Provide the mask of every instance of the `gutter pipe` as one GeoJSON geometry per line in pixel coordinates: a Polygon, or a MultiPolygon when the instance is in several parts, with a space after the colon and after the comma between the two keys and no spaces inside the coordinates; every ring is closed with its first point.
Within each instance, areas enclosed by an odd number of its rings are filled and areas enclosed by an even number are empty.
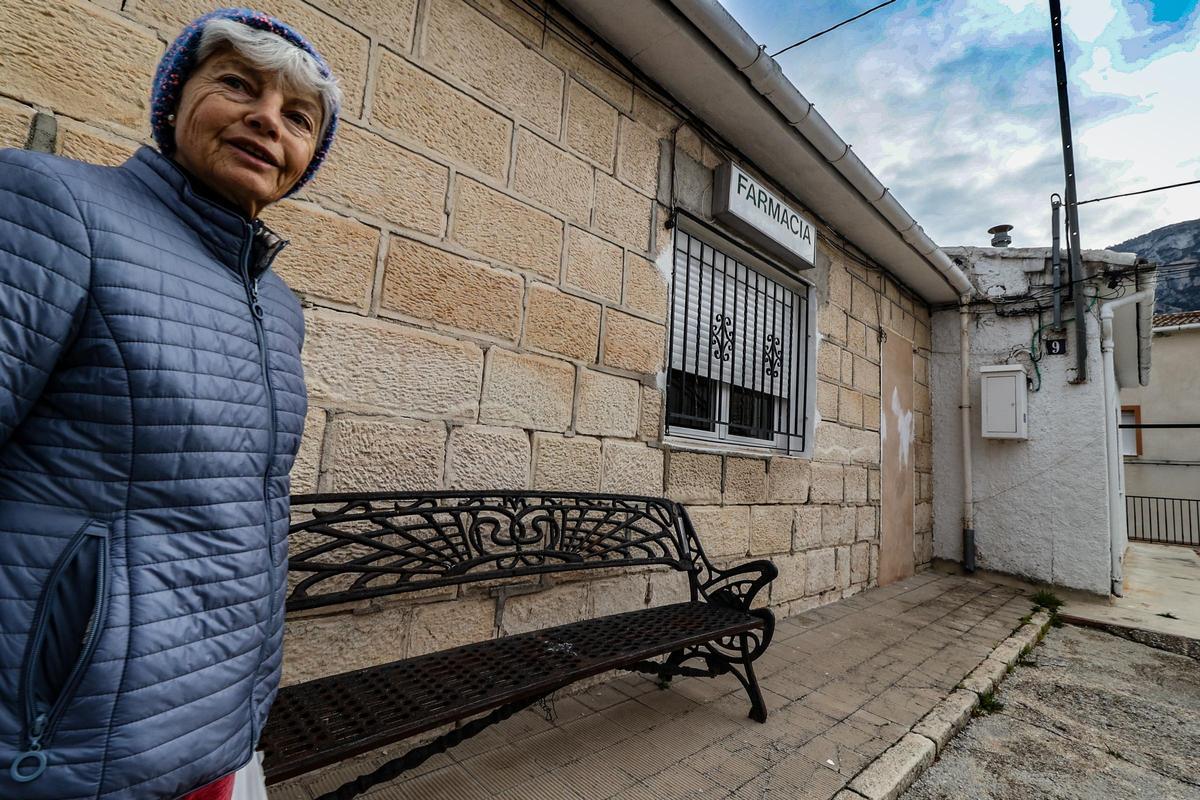
{"type": "Polygon", "coordinates": [[[1156,327],[1152,327],[1152,334],[1163,334],[1196,330],[1200,330],[1200,323],[1189,323],[1187,324],[1175,325],[1156,327]]]}
{"type": "Polygon", "coordinates": [[[972,293],[973,288],[965,274],[923,230],[817,111],[786,77],[778,63],[756,42],[716,0],[669,0],[681,13],[717,47],[749,81],[752,87],[780,113],[812,146],[943,278],[960,295],[972,293]]]}
{"type": "Polygon", "coordinates": [[[1146,289],[1104,304],[1100,310],[1105,412],[1106,453],[1108,485],[1109,520],[1111,569],[1111,593],[1118,597],[1123,595],[1123,557],[1127,539],[1125,523],[1123,470],[1122,457],[1120,452],[1117,414],[1119,408],[1114,356],[1113,316],[1117,308],[1146,300],[1153,301],[1154,289],[1146,289]]]}
{"type": "Polygon", "coordinates": [[[973,489],[972,466],[971,429],[970,423],[971,412],[969,373],[970,350],[969,325],[971,316],[970,307],[970,293],[964,293],[961,297],[959,322],[960,326],[960,409],[961,420],[963,496],[962,501],[962,563],[965,571],[972,574],[975,570],[975,531],[973,525],[973,489]]]}

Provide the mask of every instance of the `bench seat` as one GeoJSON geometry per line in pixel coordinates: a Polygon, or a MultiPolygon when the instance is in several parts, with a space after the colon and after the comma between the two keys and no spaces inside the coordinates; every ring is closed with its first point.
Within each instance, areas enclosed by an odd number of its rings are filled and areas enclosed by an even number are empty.
{"type": "Polygon", "coordinates": [[[688,602],[639,610],[486,641],[288,686],[279,691],[259,747],[265,751],[264,766],[268,782],[273,783],[516,701],[530,701],[579,680],[648,659],[764,628],[763,618],[713,602],[688,602]]]}

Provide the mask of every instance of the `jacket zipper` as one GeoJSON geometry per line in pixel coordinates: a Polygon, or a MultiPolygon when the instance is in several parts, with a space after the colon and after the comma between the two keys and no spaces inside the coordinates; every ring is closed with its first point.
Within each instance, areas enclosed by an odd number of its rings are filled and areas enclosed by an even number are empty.
{"type": "MultiPolygon", "coordinates": [[[[268,577],[270,590],[268,623],[274,619],[276,588],[269,491],[269,479],[274,458],[277,418],[273,389],[270,379],[264,328],[263,324],[264,312],[258,297],[258,276],[251,280],[249,274],[250,261],[258,223],[249,226],[248,235],[241,254],[241,271],[255,328],[262,375],[267,394],[270,418],[267,465],[263,475],[262,488],[265,515],[264,526],[267,536],[267,547],[269,564],[268,577]]],[[[252,728],[252,741],[257,743],[260,733],[252,699],[258,677],[256,666],[255,675],[250,685],[252,728]]],[[[272,258],[278,249],[274,249],[267,257],[272,258]]]]}
{"type": "MultiPolygon", "coordinates": [[[[43,602],[51,602],[51,594],[61,574],[90,536],[96,536],[102,540],[98,548],[95,591],[96,599],[80,653],[63,687],[49,709],[39,709],[33,690],[32,657],[23,674],[23,702],[28,745],[26,751],[18,755],[11,765],[10,775],[17,782],[28,782],[36,779],[45,771],[47,760],[45,749],[53,738],[68,702],[72,698],[98,644],[99,634],[106,616],[108,599],[106,585],[108,566],[107,535],[89,533],[94,522],[88,522],[69,545],[47,581],[43,602]],[[21,764],[30,758],[36,762],[34,770],[26,772],[20,770],[21,764]]],[[[39,605],[37,613],[37,625],[31,633],[34,655],[40,648],[49,616],[48,610],[39,605]]]]}

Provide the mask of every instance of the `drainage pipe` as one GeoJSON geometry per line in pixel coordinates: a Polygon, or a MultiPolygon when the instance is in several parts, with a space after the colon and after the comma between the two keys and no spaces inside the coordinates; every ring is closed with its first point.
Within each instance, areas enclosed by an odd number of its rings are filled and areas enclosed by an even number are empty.
{"type": "Polygon", "coordinates": [[[962,501],[962,563],[966,572],[971,573],[975,571],[975,531],[973,525],[973,486],[972,469],[970,384],[969,379],[970,347],[969,331],[970,313],[970,294],[965,293],[961,296],[959,321],[960,325],[960,409],[961,420],[963,496],[962,501]]]}
{"type": "MultiPolygon", "coordinates": [[[[1154,289],[1147,289],[1106,303],[1100,308],[1105,420],[1111,571],[1111,593],[1116,596],[1123,596],[1123,558],[1127,537],[1125,524],[1123,468],[1118,425],[1118,389],[1115,370],[1113,320],[1115,309],[1143,301],[1153,301],[1154,289]]],[[[1077,320],[1075,325],[1082,325],[1083,321],[1077,320]]]]}
{"type": "Polygon", "coordinates": [[[1196,330],[1200,330],[1200,323],[1188,323],[1188,324],[1157,326],[1152,328],[1153,334],[1165,334],[1196,330]]]}

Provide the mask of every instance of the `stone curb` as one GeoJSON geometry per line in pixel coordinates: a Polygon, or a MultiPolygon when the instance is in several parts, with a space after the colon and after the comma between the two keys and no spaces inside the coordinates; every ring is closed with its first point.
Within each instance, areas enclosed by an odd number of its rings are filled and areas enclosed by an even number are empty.
{"type": "Polygon", "coordinates": [[[1051,616],[1042,610],[994,649],[990,655],[963,680],[959,688],[939,703],[915,725],[908,734],[872,762],[835,796],[833,800],[895,800],[923,774],[954,736],[967,725],[980,702],[980,696],[994,691],[1025,650],[1038,642],[1050,626],[1051,616]]]}

